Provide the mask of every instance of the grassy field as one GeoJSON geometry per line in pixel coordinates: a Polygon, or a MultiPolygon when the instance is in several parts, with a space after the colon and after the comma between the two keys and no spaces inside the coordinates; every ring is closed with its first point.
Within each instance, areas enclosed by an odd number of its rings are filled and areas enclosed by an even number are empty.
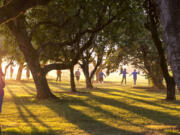
{"type": "Polygon", "coordinates": [[[69,82],[63,82],[59,83],[53,82],[49,82],[51,88],[58,98],[58,100],[35,101],[35,89],[34,85],[31,81],[27,82],[23,81],[21,82],[11,81],[7,81],[7,85],[5,91],[5,98],[3,106],[3,111],[0,116],[1,130],[1,135],[37,135],[78,135],[149,135],[180,134],[180,93],[177,94],[177,101],[173,102],[168,102],[164,101],[166,93],[154,90],[140,86],[141,87],[134,88],[130,85],[124,86],[120,86],[120,83],[114,82],[107,82],[103,84],[95,84],[95,89],[91,90],[87,90],[84,83],[80,83],[77,89],[83,93],[73,94],[69,93],[69,82]]]}

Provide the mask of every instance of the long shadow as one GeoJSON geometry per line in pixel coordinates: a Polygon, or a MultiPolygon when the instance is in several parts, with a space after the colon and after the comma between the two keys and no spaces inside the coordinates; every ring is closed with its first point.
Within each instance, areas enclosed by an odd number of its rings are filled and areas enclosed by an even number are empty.
{"type": "Polygon", "coordinates": [[[25,87],[20,87],[23,88],[24,91],[30,95],[36,96],[34,95],[36,94],[29,89],[25,87]]]}
{"type": "MultiPolygon", "coordinates": [[[[53,86],[59,89],[61,89],[65,91],[70,91],[70,88],[66,88],[62,87],[56,83],[50,82],[48,83],[53,84],[53,86]]],[[[36,92],[35,88],[30,86],[25,83],[22,83],[22,85],[25,85],[23,86],[27,88],[26,90],[27,93],[27,90],[28,89],[33,92],[36,92]]],[[[56,93],[57,93],[57,92],[56,91],[56,93]]]]}
{"type": "Polygon", "coordinates": [[[48,83],[52,84],[53,85],[65,86],[69,86],[71,85],[67,83],[63,83],[59,82],[60,83],[56,82],[49,81],[48,83]]]}
{"type": "MultiPolygon", "coordinates": [[[[134,100],[144,103],[151,105],[160,107],[172,110],[180,111],[180,109],[172,108],[162,105],[161,105],[157,103],[145,100],[140,99],[127,96],[126,96],[119,94],[114,94],[107,92],[106,94],[114,96],[121,97],[134,100]]],[[[102,93],[103,93],[103,92],[102,91],[102,93]]],[[[121,92],[120,91],[120,93],[121,93],[121,92]]],[[[164,100],[164,102],[165,102],[165,101],[164,100]]],[[[178,105],[178,102],[177,103],[178,105]]]]}
{"type": "Polygon", "coordinates": [[[71,89],[69,88],[65,88],[58,84],[57,83],[49,82],[50,84],[57,88],[65,91],[69,91],[70,93],[71,89]]]}
{"type": "Polygon", "coordinates": [[[26,87],[33,92],[36,92],[36,89],[35,88],[30,86],[25,83],[20,83],[23,85],[25,86],[23,87],[26,87]]]}
{"type": "MultiPolygon", "coordinates": [[[[165,125],[168,124],[174,125],[174,123],[180,125],[180,118],[175,116],[169,115],[169,114],[158,111],[153,110],[135,106],[124,103],[113,99],[105,98],[100,96],[94,95],[89,95],[89,99],[93,99],[103,104],[104,104],[121,108],[125,109],[143,117],[145,117],[153,120],[157,122],[165,124],[165,125]]],[[[105,128],[103,129],[108,131],[106,133],[110,130],[115,133],[117,132],[120,133],[124,134],[128,132],[128,134],[137,134],[134,132],[130,132],[118,129],[96,120],[69,106],[69,104],[65,102],[63,105],[64,105],[65,111],[66,116],[65,117],[68,121],[77,125],[82,129],[91,134],[93,134],[93,133],[92,129],[96,129],[94,126],[95,125],[98,127],[105,128]],[[75,117],[76,115],[80,115],[81,120],[76,120],[75,117]],[[91,127],[85,125],[86,122],[90,122],[93,123],[89,126],[91,127]]],[[[48,107],[55,112],[60,115],[62,110],[59,109],[62,104],[62,100],[61,100],[56,103],[59,107],[54,107],[50,105],[46,104],[47,108],[48,107]]],[[[77,102],[77,103],[78,104],[80,101],[77,102]]],[[[119,91],[118,89],[116,92],[119,91]]],[[[129,94],[131,94],[130,92],[129,94]]],[[[70,104],[72,104],[71,102],[70,104]]],[[[96,128],[98,129],[100,128],[96,128]]]]}
{"type": "MultiPolygon", "coordinates": [[[[87,107],[87,104],[82,103],[82,101],[75,99],[71,100],[73,101],[67,100],[60,100],[60,99],[56,101],[56,107],[54,107],[48,104],[43,104],[46,106],[56,113],[62,117],[62,112],[63,112],[65,119],[69,121],[69,122],[74,124],[78,126],[79,128],[92,135],[101,135],[99,134],[108,135],[113,134],[122,135],[139,135],[139,133],[130,131],[128,131],[116,128],[112,126],[106,124],[102,122],[98,121],[87,115],[86,115],[80,111],[75,109],[71,107],[70,106],[70,105],[75,104],[80,104],[83,106],[87,107]],[[62,103],[63,101],[63,105],[62,103]]],[[[103,110],[98,110],[101,111],[103,110]]]]}
{"type": "Polygon", "coordinates": [[[20,106],[16,96],[9,87],[6,87],[6,88],[11,95],[13,99],[17,109],[21,117],[24,121],[25,122],[34,129],[37,130],[37,128],[35,126],[31,124],[24,114],[21,107],[20,106]]]}
{"type": "Polygon", "coordinates": [[[94,106],[87,103],[79,99],[74,98],[70,99],[73,100],[70,102],[68,102],[72,105],[79,105],[87,107],[94,110],[95,111],[100,113],[104,115],[107,115],[109,117],[113,117],[111,118],[118,120],[116,121],[120,120],[125,122],[134,126],[137,126],[142,128],[143,127],[144,128],[142,125],[133,123],[132,121],[128,120],[127,120],[123,117],[118,116],[120,115],[115,115],[115,114],[109,111],[107,111],[97,106],[94,106]],[[76,100],[76,102],[72,102],[72,101],[76,100]]]}
{"type": "Polygon", "coordinates": [[[21,117],[24,121],[25,122],[31,127],[35,130],[38,131],[38,128],[36,127],[27,119],[22,110],[22,107],[25,111],[26,109],[26,111],[35,121],[39,123],[44,127],[48,129],[49,132],[50,130],[51,134],[55,135],[55,132],[50,128],[52,127],[50,127],[42,121],[37,118],[38,117],[34,115],[23,103],[19,104],[19,99],[8,86],[7,88],[8,92],[10,93],[13,99],[15,104],[16,104],[16,108],[18,109],[18,113],[19,112],[21,117]]]}
{"type": "Polygon", "coordinates": [[[126,90],[121,90],[117,89],[119,90],[113,89],[107,89],[103,88],[99,88],[92,91],[102,92],[106,92],[104,93],[111,92],[121,92],[125,93],[129,95],[137,96],[145,98],[153,98],[151,96],[143,95],[138,94],[130,92],[126,90]]]}
{"type": "MultiPolygon", "coordinates": [[[[144,100],[139,99],[125,96],[123,96],[120,94],[113,94],[109,92],[127,93],[126,94],[140,97],[147,98],[153,98],[150,96],[141,95],[134,93],[123,90],[110,89],[98,88],[97,89],[93,89],[93,91],[96,91],[104,93],[115,96],[119,96],[123,97],[128,98],[139,101],[140,102],[141,102],[152,105],[162,107],[168,109],[179,111],[180,109],[176,109],[167,107],[162,105],[160,105],[156,103],[151,102],[144,100]]],[[[60,88],[64,90],[70,90],[68,89],[55,85],[57,88],[60,88]]],[[[149,88],[148,86],[147,88],[149,88]]]]}
{"type": "Polygon", "coordinates": [[[117,107],[122,108],[131,112],[136,113],[136,114],[141,116],[144,117],[148,118],[157,122],[165,124],[165,125],[168,124],[174,125],[175,122],[176,124],[180,125],[180,117],[173,116],[166,113],[164,113],[162,112],[149,109],[140,107],[127,104],[116,100],[102,97],[95,95],[89,95],[89,98],[93,99],[103,104],[104,104],[117,107]]]}

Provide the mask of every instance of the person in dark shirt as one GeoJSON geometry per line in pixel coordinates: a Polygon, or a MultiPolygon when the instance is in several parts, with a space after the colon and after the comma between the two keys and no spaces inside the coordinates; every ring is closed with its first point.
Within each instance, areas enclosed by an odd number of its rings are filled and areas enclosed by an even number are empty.
{"type": "Polygon", "coordinates": [[[79,82],[81,73],[80,72],[79,68],[75,73],[75,75],[77,82],[79,82]]]}
{"type": "Polygon", "coordinates": [[[140,73],[136,71],[136,69],[130,74],[133,75],[134,86],[135,85],[136,85],[137,78],[137,74],[138,74],[140,73]]]}
{"type": "Polygon", "coordinates": [[[100,84],[101,82],[102,84],[104,79],[103,78],[107,76],[101,71],[100,71],[98,76],[100,84]]]}
{"type": "Polygon", "coordinates": [[[62,74],[61,70],[57,70],[57,76],[56,81],[59,81],[57,80],[61,81],[61,72],[62,74]]]}
{"type": "Polygon", "coordinates": [[[120,74],[122,74],[122,77],[121,86],[125,80],[125,86],[126,84],[126,74],[128,74],[126,70],[126,68],[124,69],[123,70],[120,74]]]}

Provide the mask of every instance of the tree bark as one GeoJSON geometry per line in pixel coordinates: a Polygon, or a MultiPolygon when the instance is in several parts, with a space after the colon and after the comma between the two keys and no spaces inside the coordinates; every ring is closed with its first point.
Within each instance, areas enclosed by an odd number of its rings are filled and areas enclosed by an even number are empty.
{"type": "Polygon", "coordinates": [[[23,68],[24,68],[24,63],[20,63],[19,66],[17,75],[16,80],[19,81],[21,80],[23,68]]]}
{"type": "Polygon", "coordinates": [[[170,77],[169,82],[167,84],[167,93],[166,100],[171,101],[176,99],[175,92],[175,82],[173,77],[170,77]]]}
{"type": "Polygon", "coordinates": [[[73,65],[70,69],[70,76],[71,90],[73,92],[77,92],[76,89],[76,87],[74,77],[74,67],[73,65]]]}
{"type": "Polygon", "coordinates": [[[159,0],[158,3],[160,8],[161,14],[161,20],[164,32],[165,41],[167,45],[167,47],[168,61],[171,67],[175,81],[177,85],[179,90],[180,90],[180,1],[178,0],[159,0]]]}
{"type": "Polygon", "coordinates": [[[83,61],[83,64],[81,64],[81,67],[85,76],[86,82],[86,88],[92,89],[93,87],[90,76],[89,71],[89,63],[87,61],[83,61]]]}

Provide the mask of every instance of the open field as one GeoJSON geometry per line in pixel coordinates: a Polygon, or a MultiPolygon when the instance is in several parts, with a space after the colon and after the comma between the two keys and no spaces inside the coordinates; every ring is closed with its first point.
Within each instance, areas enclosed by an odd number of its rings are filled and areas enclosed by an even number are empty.
{"type": "Polygon", "coordinates": [[[177,94],[177,101],[173,102],[168,102],[164,101],[166,93],[150,89],[142,86],[136,88],[132,88],[130,84],[126,86],[120,86],[120,83],[114,82],[107,82],[103,84],[95,84],[96,89],[90,90],[84,89],[85,85],[83,82],[78,85],[78,90],[84,92],[77,94],[70,94],[69,82],[63,81],[65,82],[58,83],[51,81],[49,83],[53,91],[59,99],[57,100],[36,101],[34,97],[35,95],[35,91],[34,84],[30,81],[28,82],[24,81],[20,82],[12,81],[7,81],[7,85],[5,91],[5,98],[3,106],[3,111],[0,116],[1,130],[1,134],[10,135],[41,135],[90,135],[149,135],[180,134],[180,93],[177,94]]]}

